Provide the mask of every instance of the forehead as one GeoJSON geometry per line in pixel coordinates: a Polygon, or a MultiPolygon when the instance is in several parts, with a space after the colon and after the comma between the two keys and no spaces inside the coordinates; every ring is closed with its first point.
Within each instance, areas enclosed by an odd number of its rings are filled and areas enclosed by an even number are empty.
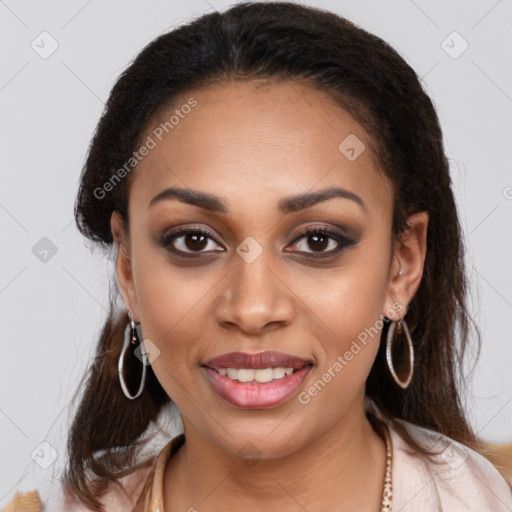
{"type": "Polygon", "coordinates": [[[137,166],[133,178],[134,182],[130,199],[146,207],[150,200],[164,188],[176,186],[209,192],[225,198],[235,214],[237,209],[257,206],[264,201],[332,186],[342,187],[363,197],[377,215],[389,214],[392,190],[388,181],[377,169],[369,135],[352,117],[328,96],[306,85],[295,82],[266,83],[259,81],[229,81],[190,91],[177,98],[170,107],[161,109],[148,125],[142,141],[151,139],[153,147],[137,166]]]}

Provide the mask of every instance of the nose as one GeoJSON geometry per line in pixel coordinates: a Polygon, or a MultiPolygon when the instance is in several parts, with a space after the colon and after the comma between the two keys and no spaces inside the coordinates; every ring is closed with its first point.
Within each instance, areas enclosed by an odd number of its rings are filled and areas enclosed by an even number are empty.
{"type": "Polygon", "coordinates": [[[226,328],[237,328],[247,334],[262,334],[274,329],[288,325],[292,322],[295,313],[293,292],[285,281],[283,274],[278,265],[272,265],[271,256],[266,254],[270,251],[263,251],[256,260],[249,262],[237,254],[234,255],[231,270],[224,278],[220,296],[217,302],[216,315],[219,325],[226,328]]]}

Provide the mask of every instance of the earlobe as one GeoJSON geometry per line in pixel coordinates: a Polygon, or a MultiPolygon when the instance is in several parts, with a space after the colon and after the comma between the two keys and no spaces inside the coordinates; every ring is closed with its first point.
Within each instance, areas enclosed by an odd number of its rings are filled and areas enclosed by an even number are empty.
{"type": "Polygon", "coordinates": [[[131,266],[131,262],[128,237],[125,230],[121,216],[116,210],[111,214],[111,230],[116,248],[116,255],[115,270],[118,284],[121,295],[126,306],[132,309],[135,317],[138,317],[138,311],[131,266]]]}
{"type": "MultiPolygon", "coordinates": [[[[428,212],[420,212],[409,216],[407,220],[408,228],[405,232],[401,233],[395,244],[392,267],[388,285],[388,300],[394,304],[398,303],[405,307],[412,299],[420,285],[423,274],[424,264],[426,258],[427,242],[428,212]]],[[[392,305],[388,304],[388,308],[392,305]]]]}

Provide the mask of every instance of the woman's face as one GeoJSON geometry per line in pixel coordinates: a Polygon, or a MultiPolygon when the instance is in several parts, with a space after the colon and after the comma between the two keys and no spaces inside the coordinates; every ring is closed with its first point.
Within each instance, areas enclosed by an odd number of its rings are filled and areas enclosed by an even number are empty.
{"type": "MultiPolygon", "coordinates": [[[[343,110],[320,93],[297,83],[263,84],[227,82],[189,93],[153,120],[143,140],[149,135],[156,144],[135,168],[129,199],[130,238],[117,260],[118,277],[125,301],[133,310],[149,349],[153,370],[164,389],[180,409],[186,431],[194,432],[235,455],[250,441],[266,458],[282,456],[309,445],[326,432],[361,421],[365,383],[379,346],[383,315],[391,317],[407,300],[397,292],[395,262],[391,245],[392,187],[376,169],[367,133],[343,110]],[[268,350],[298,359],[288,359],[260,356],[268,350]],[[175,117],[167,133],[161,127],[174,113],[175,117]],[[244,353],[237,358],[212,359],[234,352],[244,353]],[[202,194],[216,198],[202,202],[202,194]],[[315,228],[333,233],[314,233],[315,228]]],[[[113,215],[113,232],[119,229],[118,217],[113,215]]]]}

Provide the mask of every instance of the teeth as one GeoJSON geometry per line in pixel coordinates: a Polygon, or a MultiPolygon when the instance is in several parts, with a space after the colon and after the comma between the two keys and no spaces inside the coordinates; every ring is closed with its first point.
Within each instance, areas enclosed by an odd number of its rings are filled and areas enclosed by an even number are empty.
{"type": "Polygon", "coordinates": [[[218,369],[218,373],[233,380],[237,380],[241,382],[250,382],[255,381],[261,383],[266,383],[276,379],[280,379],[293,373],[294,369],[290,368],[279,367],[269,368],[271,367],[263,369],[248,369],[226,368],[218,369]]]}
{"type": "Polygon", "coordinates": [[[232,379],[237,379],[238,377],[238,369],[230,368],[228,368],[227,371],[227,376],[232,379]]]}
{"type": "Polygon", "coordinates": [[[238,372],[238,380],[241,382],[250,382],[254,380],[256,371],[251,369],[239,369],[238,372]]]}
{"type": "Polygon", "coordinates": [[[273,374],[275,379],[279,379],[285,376],[285,370],[283,367],[273,368],[273,374]]]}

